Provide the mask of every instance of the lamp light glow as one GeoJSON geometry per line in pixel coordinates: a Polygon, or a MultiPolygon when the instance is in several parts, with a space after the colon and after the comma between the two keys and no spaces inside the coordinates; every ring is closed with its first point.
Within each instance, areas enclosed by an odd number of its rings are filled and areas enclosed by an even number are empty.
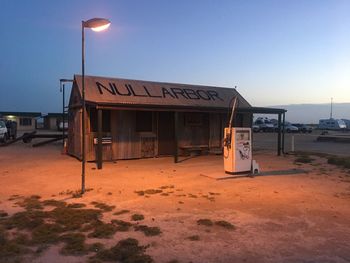
{"type": "Polygon", "coordinates": [[[108,28],[109,27],[111,23],[108,23],[108,24],[97,27],[93,27],[90,29],[96,32],[99,32],[104,30],[108,28]]]}

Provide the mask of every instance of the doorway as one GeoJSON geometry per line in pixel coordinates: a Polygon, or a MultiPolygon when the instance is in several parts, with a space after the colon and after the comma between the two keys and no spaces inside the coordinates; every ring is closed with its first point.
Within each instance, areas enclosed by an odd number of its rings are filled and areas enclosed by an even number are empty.
{"type": "Polygon", "coordinates": [[[175,130],[174,121],[174,112],[159,112],[158,115],[158,155],[173,155],[175,151],[175,137],[174,128],[175,130]]]}

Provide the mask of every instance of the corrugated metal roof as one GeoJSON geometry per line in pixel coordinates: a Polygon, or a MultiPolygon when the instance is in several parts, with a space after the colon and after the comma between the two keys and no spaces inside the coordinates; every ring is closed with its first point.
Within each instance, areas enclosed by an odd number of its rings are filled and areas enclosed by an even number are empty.
{"type": "MultiPolygon", "coordinates": [[[[238,107],[252,107],[234,88],[225,88],[209,86],[158,82],[105,77],[91,76],[85,76],[85,94],[86,102],[101,105],[119,105],[132,106],[141,105],[145,107],[150,106],[176,108],[194,108],[198,107],[203,108],[227,109],[233,97],[237,96],[239,102],[238,107]]],[[[78,88],[81,95],[82,76],[75,74],[73,87],[78,88]]]]}
{"type": "Polygon", "coordinates": [[[40,117],[41,115],[41,113],[39,112],[14,112],[2,111],[1,113],[0,111],[0,115],[5,116],[14,115],[12,116],[28,117],[40,117]]]}
{"type": "MultiPolygon", "coordinates": [[[[62,117],[62,113],[46,113],[48,114],[42,117],[62,117]]],[[[69,114],[66,113],[63,115],[67,116],[69,114]]]]}

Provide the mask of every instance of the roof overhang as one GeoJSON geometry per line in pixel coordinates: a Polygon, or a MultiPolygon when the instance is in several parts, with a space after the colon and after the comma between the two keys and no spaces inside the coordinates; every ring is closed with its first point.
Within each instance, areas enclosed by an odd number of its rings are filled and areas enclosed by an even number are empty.
{"type": "Polygon", "coordinates": [[[4,116],[8,116],[25,117],[33,117],[33,118],[37,117],[41,117],[41,113],[39,112],[0,112],[0,115],[4,116]]]}
{"type": "Polygon", "coordinates": [[[241,108],[237,109],[238,112],[243,113],[264,114],[282,114],[287,112],[287,110],[285,109],[276,108],[260,107],[250,107],[248,108],[241,108]]]}

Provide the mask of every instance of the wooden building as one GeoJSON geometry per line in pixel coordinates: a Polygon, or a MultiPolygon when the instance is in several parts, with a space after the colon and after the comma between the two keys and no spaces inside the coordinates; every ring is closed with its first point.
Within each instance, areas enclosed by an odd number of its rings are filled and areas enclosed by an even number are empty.
{"type": "MultiPolygon", "coordinates": [[[[234,119],[234,126],[251,127],[252,121],[252,112],[248,110],[251,106],[235,89],[208,86],[167,83],[89,76],[85,76],[86,120],[86,161],[93,161],[98,159],[98,132],[100,128],[102,140],[102,160],[111,160],[140,158],[175,155],[175,156],[187,154],[192,151],[212,152],[220,153],[222,149],[223,130],[226,125],[234,97],[238,97],[238,109],[245,109],[241,114],[238,110],[234,119]]],[[[80,159],[82,155],[81,145],[82,133],[82,114],[81,101],[82,77],[75,74],[69,105],[68,122],[68,153],[80,159]]]]}

